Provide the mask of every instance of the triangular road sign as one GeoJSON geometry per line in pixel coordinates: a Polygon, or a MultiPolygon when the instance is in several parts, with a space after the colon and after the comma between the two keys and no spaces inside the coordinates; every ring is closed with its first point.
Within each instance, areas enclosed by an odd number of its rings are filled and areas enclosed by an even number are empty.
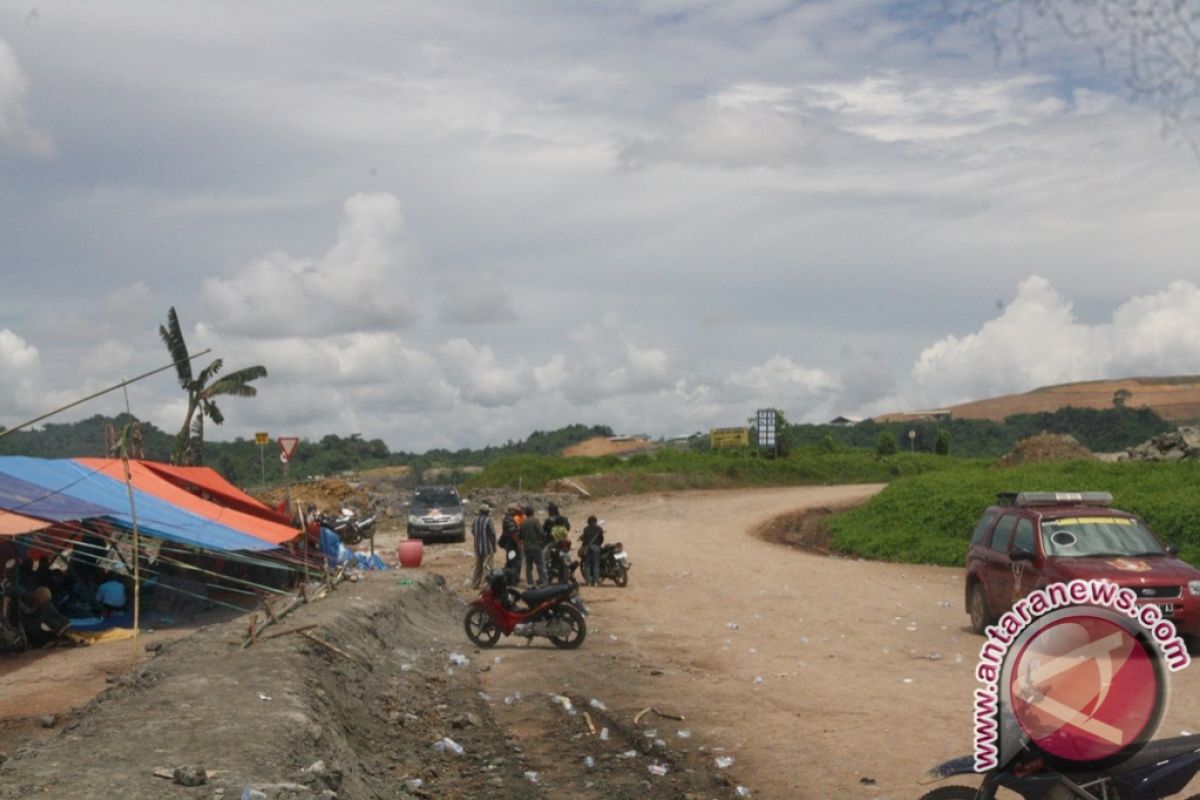
{"type": "Polygon", "coordinates": [[[290,460],[294,454],[299,441],[299,437],[281,437],[277,440],[280,446],[281,454],[290,460]]]}

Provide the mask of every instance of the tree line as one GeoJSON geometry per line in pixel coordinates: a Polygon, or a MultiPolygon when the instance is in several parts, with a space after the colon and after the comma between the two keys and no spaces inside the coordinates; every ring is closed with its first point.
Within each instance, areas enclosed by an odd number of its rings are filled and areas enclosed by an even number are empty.
{"type": "MultiPolygon", "coordinates": [[[[287,469],[292,479],[392,466],[408,466],[416,476],[440,468],[457,474],[467,466],[485,466],[502,457],[512,455],[558,455],[564,448],[593,437],[614,435],[610,426],[574,424],[548,431],[535,431],[524,439],[481,448],[436,449],[421,453],[391,450],[381,439],[365,439],[356,433],[346,437],[330,433],[317,440],[302,439],[287,469]]],[[[23,455],[47,458],[100,457],[110,455],[111,432],[125,430],[135,423],[141,427],[141,458],[171,463],[180,437],[162,431],[153,424],[122,414],[112,417],[97,415],[72,423],[45,423],[40,429],[16,431],[0,439],[0,455],[23,455]]],[[[205,465],[210,466],[236,485],[251,486],[264,481],[272,484],[284,479],[278,445],[273,441],[261,447],[252,440],[239,437],[231,441],[204,440],[205,465]]]]}

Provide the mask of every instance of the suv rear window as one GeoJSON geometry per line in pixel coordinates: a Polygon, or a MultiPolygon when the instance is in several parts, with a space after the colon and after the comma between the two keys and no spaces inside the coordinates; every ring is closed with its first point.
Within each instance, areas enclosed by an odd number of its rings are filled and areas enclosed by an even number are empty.
{"type": "Polygon", "coordinates": [[[971,538],[971,544],[975,545],[983,543],[987,533],[999,512],[992,510],[986,510],[977,524],[971,538]]]}

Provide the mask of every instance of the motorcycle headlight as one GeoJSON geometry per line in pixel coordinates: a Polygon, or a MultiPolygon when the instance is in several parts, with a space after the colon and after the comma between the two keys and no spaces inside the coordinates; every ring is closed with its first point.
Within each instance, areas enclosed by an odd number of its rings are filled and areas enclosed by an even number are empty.
{"type": "Polygon", "coordinates": [[[1200,580],[1193,580],[1188,582],[1188,590],[1190,595],[1194,597],[1200,597],[1200,580]]]}

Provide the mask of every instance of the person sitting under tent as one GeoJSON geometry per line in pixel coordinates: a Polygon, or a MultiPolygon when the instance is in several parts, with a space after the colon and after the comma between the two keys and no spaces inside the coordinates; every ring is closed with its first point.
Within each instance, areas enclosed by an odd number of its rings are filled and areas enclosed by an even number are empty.
{"type": "Polygon", "coordinates": [[[29,646],[34,647],[44,646],[62,638],[70,626],[70,620],[66,617],[54,606],[50,589],[40,585],[28,597],[28,602],[22,616],[22,622],[29,646]]]}
{"type": "Polygon", "coordinates": [[[127,605],[125,585],[113,571],[109,570],[105,575],[105,579],[96,590],[96,600],[100,607],[102,616],[110,616],[124,611],[127,605]]]}

